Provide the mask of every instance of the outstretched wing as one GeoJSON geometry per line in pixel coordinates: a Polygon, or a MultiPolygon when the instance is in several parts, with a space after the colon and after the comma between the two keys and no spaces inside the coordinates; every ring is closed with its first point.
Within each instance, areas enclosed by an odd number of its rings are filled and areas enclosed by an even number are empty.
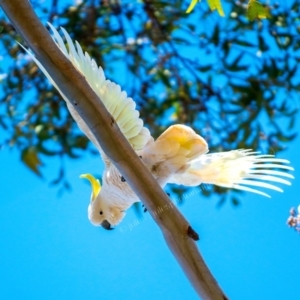
{"type": "Polygon", "coordinates": [[[284,191],[280,188],[267,182],[266,181],[290,185],[290,182],[282,177],[293,179],[294,177],[285,171],[292,170],[294,169],[287,165],[290,162],[288,160],[276,158],[272,155],[259,155],[259,152],[252,152],[252,150],[235,150],[231,151],[204,155],[199,157],[193,161],[189,169],[183,174],[175,175],[172,179],[172,183],[181,184],[189,186],[196,186],[202,183],[206,183],[213,184],[224,187],[237,189],[255,193],[268,197],[271,197],[269,195],[256,189],[256,187],[260,187],[275,190],[280,192],[284,191]]]}
{"type": "MultiPolygon", "coordinates": [[[[135,109],[136,105],[132,98],[128,97],[127,96],[126,92],[122,91],[120,86],[106,79],[102,68],[97,66],[96,62],[92,59],[90,57],[88,53],[84,53],[78,42],[73,43],[68,33],[62,28],[61,29],[67,42],[68,48],[66,47],[62,37],[54,27],[48,23],[53,33],[53,39],[57,45],[64,54],[72,63],[85,77],[91,87],[99,97],[116,122],[121,131],[135,150],[143,149],[151,137],[149,130],[143,126],[143,122],[139,117],[139,112],[135,109]]],[[[21,45],[32,58],[50,81],[60,93],[66,102],[69,110],[72,116],[80,128],[84,133],[94,144],[97,147],[106,163],[109,161],[104,154],[99,144],[90,130],[84,121],[77,113],[67,98],[58,87],[43,66],[32,53],[21,45]]]]}

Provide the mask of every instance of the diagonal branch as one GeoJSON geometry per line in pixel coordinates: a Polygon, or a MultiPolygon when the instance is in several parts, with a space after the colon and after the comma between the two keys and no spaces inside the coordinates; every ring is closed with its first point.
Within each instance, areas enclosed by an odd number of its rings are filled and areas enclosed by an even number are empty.
{"type": "Polygon", "coordinates": [[[89,127],[106,154],[125,177],[132,188],[145,205],[161,230],[168,245],[193,286],[202,299],[222,300],[227,299],[210,272],[199,252],[193,238],[197,238],[197,234],[192,230],[189,224],[173,204],[143,164],[119,129],[115,121],[105,108],[103,104],[98,102],[98,97],[82,76],[56,46],[52,39],[30,6],[29,1],[9,0],[0,0],[0,5],[11,21],[13,25],[20,34],[64,94],[70,101],[78,113],[89,127]]]}

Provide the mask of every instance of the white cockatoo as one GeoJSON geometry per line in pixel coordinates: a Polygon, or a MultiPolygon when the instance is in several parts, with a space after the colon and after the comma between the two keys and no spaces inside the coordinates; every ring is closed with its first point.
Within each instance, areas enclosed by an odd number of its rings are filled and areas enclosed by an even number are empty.
{"type": "MultiPolygon", "coordinates": [[[[223,187],[247,191],[269,197],[266,193],[256,189],[257,187],[275,190],[281,192],[280,188],[266,181],[290,185],[289,181],[283,177],[291,179],[294,177],[286,171],[294,169],[288,165],[288,160],[275,158],[271,155],[262,155],[251,150],[235,150],[227,152],[208,154],[208,146],[205,140],[190,127],[183,125],[175,125],[170,127],[154,141],[148,129],[143,126],[143,122],[139,117],[139,112],[135,109],[136,104],[118,85],[106,79],[103,71],[87,53],[83,53],[82,48],[77,42],[73,43],[68,33],[61,27],[67,46],[56,29],[50,23],[49,25],[53,33],[53,39],[62,52],[83,75],[117,123],[120,129],[138,155],[157,181],[163,187],[168,183],[190,186],[197,186],[203,183],[213,184],[223,187]]],[[[89,180],[92,187],[91,199],[88,208],[88,217],[92,224],[97,226],[101,225],[107,229],[120,223],[124,216],[127,209],[134,203],[140,201],[123,177],[104,152],[90,130],[82,119],[73,108],[69,101],[60,90],[42,65],[29,51],[25,49],[52,83],[58,90],[66,102],[68,109],[80,128],[94,144],[100,152],[105,165],[101,186],[99,181],[89,174],[84,174],[80,176],[89,180]]]]}

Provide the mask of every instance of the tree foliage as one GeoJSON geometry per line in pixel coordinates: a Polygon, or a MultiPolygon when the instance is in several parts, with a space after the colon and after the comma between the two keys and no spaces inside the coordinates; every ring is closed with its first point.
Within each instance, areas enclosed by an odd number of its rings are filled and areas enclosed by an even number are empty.
{"type": "MultiPolygon", "coordinates": [[[[208,6],[197,5],[189,15],[185,11],[191,1],[144,1],[140,3],[114,0],[86,1],[67,6],[58,0],[52,0],[50,6],[38,1],[33,4],[44,22],[49,21],[56,26],[63,26],[103,68],[108,78],[121,84],[124,90],[136,101],[142,117],[155,137],[171,124],[180,123],[190,125],[208,141],[211,151],[220,151],[241,148],[249,148],[275,154],[296,136],[295,125],[299,104],[297,99],[299,91],[299,27],[300,0],[282,1],[267,9],[271,12],[269,19],[250,21],[246,16],[248,1],[224,1],[228,15],[224,19],[213,13],[208,6]]],[[[65,157],[76,159],[81,157],[87,150],[96,152],[78,129],[67,112],[65,103],[15,41],[22,42],[5,16],[0,14],[2,60],[0,74],[2,91],[0,101],[0,127],[5,133],[0,145],[17,148],[25,164],[38,174],[43,174],[39,166],[50,156],[58,157],[62,162],[65,157]]],[[[55,183],[65,183],[63,163],[55,183]]],[[[210,196],[212,189],[204,189],[202,194],[210,196]]],[[[213,188],[217,193],[224,193],[221,188],[213,188]]],[[[182,193],[182,189],[176,189],[178,194],[182,193]]],[[[232,203],[238,203],[235,196],[232,203]]]]}
{"type": "Polygon", "coordinates": [[[250,21],[252,21],[257,18],[259,19],[263,19],[271,17],[268,9],[264,7],[261,3],[255,0],[249,0],[248,6],[247,9],[247,15],[250,21]]]}
{"type": "MultiPolygon", "coordinates": [[[[209,6],[212,11],[217,10],[220,16],[224,16],[224,13],[222,5],[221,0],[207,0],[209,6]]],[[[197,3],[201,1],[202,0],[192,0],[186,12],[189,13],[193,10],[197,3]]]]}
{"type": "MultiPolygon", "coordinates": [[[[250,21],[252,21],[256,19],[264,19],[270,17],[270,14],[268,8],[264,7],[261,3],[255,0],[249,0],[247,10],[247,16],[250,21]]],[[[212,11],[216,10],[219,14],[221,16],[225,16],[224,11],[223,9],[221,0],[207,0],[209,6],[212,11]]],[[[190,13],[194,8],[198,2],[201,2],[201,0],[192,0],[187,10],[186,9],[186,13],[190,13]]]]}

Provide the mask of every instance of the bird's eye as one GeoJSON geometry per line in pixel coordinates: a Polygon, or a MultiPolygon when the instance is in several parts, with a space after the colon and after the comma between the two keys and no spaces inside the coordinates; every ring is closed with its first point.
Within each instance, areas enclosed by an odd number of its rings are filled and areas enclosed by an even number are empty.
{"type": "Polygon", "coordinates": [[[104,213],[101,211],[98,213],[101,215],[104,213]]]}

